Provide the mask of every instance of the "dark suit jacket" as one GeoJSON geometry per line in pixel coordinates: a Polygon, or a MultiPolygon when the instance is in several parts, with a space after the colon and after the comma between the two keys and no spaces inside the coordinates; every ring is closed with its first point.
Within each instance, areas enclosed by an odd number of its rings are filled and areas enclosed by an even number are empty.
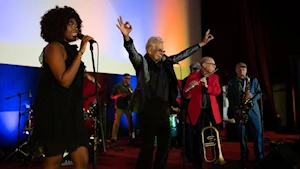
{"type": "MultiPolygon", "coordinates": [[[[137,85],[130,102],[129,109],[137,113],[143,111],[143,108],[146,101],[145,91],[148,83],[150,80],[150,76],[148,68],[148,63],[146,59],[140,54],[136,50],[132,39],[128,40],[130,41],[125,41],[124,44],[125,49],[126,49],[129,54],[129,58],[136,72],[137,80],[137,85]]],[[[170,105],[173,105],[178,93],[177,86],[177,79],[173,68],[173,64],[177,63],[191,55],[200,49],[200,46],[197,44],[193,46],[184,50],[178,54],[170,56],[163,55],[162,60],[165,68],[167,69],[170,83],[169,101],[170,105]]]]}
{"type": "MultiPolygon", "coordinates": [[[[241,100],[239,90],[239,80],[236,78],[232,79],[228,82],[228,88],[227,97],[229,101],[229,110],[230,108],[232,112],[235,113],[238,108],[239,108],[241,104],[241,100]]],[[[256,114],[260,116],[260,112],[258,102],[257,102],[261,97],[260,91],[261,92],[260,86],[256,78],[251,77],[250,80],[250,87],[249,85],[250,91],[254,97],[252,99],[254,106],[251,110],[253,110],[255,113],[256,114]]]]}

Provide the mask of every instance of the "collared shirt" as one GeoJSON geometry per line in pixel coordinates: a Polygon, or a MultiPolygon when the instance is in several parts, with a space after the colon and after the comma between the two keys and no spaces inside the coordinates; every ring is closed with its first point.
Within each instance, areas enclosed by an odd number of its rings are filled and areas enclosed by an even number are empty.
{"type": "MultiPolygon", "coordinates": [[[[202,87],[202,109],[207,109],[211,108],[211,105],[209,95],[207,92],[207,88],[203,86],[202,87]]],[[[201,75],[201,78],[205,76],[201,75]]],[[[208,78],[210,77],[207,77],[207,81],[208,83],[208,78]]]]}
{"type": "Polygon", "coordinates": [[[165,67],[164,66],[162,61],[156,62],[153,61],[150,57],[146,57],[146,58],[148,62],[148,66],[150,74],[150,81],[149,81],[146,93],[146,96],[147,100],[152,100],[150,99],[158,98],[165,102],[168,102],[169,100],[169,83],[167,71],[165,67]]]}
{"type": "Polygon", "coordinates": [[[239,88],[239,90],[238,90],[240,98],[239,102],[241,102],[238,104],[241,104],[243,99],[243,94],[245,89],[244,88],[245,82],[246,84],[245,79],[241,79],[237,77],[238,82],[239,86],[238,84],[239,88]]]}

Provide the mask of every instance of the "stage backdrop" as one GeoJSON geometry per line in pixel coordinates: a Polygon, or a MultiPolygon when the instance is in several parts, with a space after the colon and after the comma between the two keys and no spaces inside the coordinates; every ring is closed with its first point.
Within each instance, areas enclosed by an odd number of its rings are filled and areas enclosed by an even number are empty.
{"type": "MultiPolygon", "coordinates": [[[[149,37],[154,36],[161,36],[165,42],[166,55],[173,55],[190,46],[197,43],[201,40],[201,18],[200,7],[201,5],[199,0],[180,1],[168,0],[93,0],[86,1],[78,0],[32,0],[28,1],[18,0],[1,0],[0,5],[2,8],[0,12],[1,32],[0,30],[0,63],[38,67],[40,66],[38,58],[42,51],[46,43],[40,36],[40,24],[41,18],[47,10],[53,8],[57,5],[61,7],[66,5],[74,8],[79,14],[83,22],[82,33],[92,36],[99,43],[99,50],[98,52],[95,44],[94,51],[95,58],[99,52],[99,63],[97,68],[98,72],[105,73],[122,74],[125,72],[136,74],[128,59],[128,55],[123,46],[123,38],[120,32],[116,26],[118,17],[122,16],[124,21],[128,21],[132,24],[133,29],[130,35],[134,40],[136,48],[142,55],[145,54],[145,45],[149,37]]],[[[83,59],[87,66],[87,71],[92,71],[91,55],[88,49],[85,53],[83,59]]],[[[183,75],[188,75],[190,59],[181,62],[183,75]]],[[[194,56],[194,60],[199,60],[201,56],[201,52],[197,52],[194,56]]],[[[176,71],[179,76],[179,67],[176,65],[176,71]]],[[[79,45],[80,41],[74,42],[79,45]]]]}

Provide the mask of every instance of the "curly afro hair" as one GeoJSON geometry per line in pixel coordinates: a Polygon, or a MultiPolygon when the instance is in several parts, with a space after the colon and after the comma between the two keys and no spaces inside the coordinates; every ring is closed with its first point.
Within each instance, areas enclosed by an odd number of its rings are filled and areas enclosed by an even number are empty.
{"type": "Polygon", "coordinates": [[[64,34],[67,28],[67,24],[68,24],[70,19],[74,18],[76,21],[78,25],[77,27],[79,32],[77,33],[81,33],[81,25],[82,21],[79,16],[77,12],[72,8],[67,6],[65,6],[61,8],[57,6],[55,8],[51,9],[44,14],[40,23],[41,25],[41,36],[46,42],[59,41],[63,40],[64,34]]]}

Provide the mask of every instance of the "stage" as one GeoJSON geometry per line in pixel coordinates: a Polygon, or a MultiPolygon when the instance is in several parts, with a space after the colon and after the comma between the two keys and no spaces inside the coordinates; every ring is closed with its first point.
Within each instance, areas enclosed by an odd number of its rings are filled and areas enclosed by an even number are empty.
{"type": "MultiPolygon", "coordinates": [[[[130,146],[128,138],[120,138],[117,143],[118,146],[122,151],[113,148],[108,145],[110,145],[109,141],[107,144],[106,155],[102,151],[98,156],[97,165],[96,169],[131,169],[135,168],[136,159],[138,158],[139,148],[130,146]]],[[[226,139],[224,130],[221,130],[220,134],[223,141],[221,142],[222,146],[222,152],[225,160],[231,165],[235,167],[239,166],[240,151],[238,142],[227,142],[226,139]]],[[[264,135],[266,139],[265,142],[265,156],[274,148],[275,143],[280,140],[289,145],[298,139],[299,135],[291,134],[278,134],[272,131],[265,131],[264,135]]],[[[167,165],[167,169],[183,169],[183,161],[181,157],[182,148],[173,147],[170,151],[167,165]]],[[[34,161],[30,167],[28,164],[20,163],[15,162],[3,163],[0,168],[3,169],[29,168],[36,169],[43,169],[42,165],[43,159],[41,158],[34,161]]],[[[248,146],[250,151],[249,156],[249,163],[246,168],[252,168],[255,164],[255,159],[253,151],[253,144],[251,141],[248,146]]],[[[192,164],[186,160],[184,169],[192,169],[192,164]]],[[[212,168],[212,164],[203,163],[203,168],[205,169],[212,168]]],[[[60,167],[65,169],[69,169],[73,168],[72,164],[60,167]]],[[[91,161],[88,168],[93,169],[93,165],[91,161]]]]}

